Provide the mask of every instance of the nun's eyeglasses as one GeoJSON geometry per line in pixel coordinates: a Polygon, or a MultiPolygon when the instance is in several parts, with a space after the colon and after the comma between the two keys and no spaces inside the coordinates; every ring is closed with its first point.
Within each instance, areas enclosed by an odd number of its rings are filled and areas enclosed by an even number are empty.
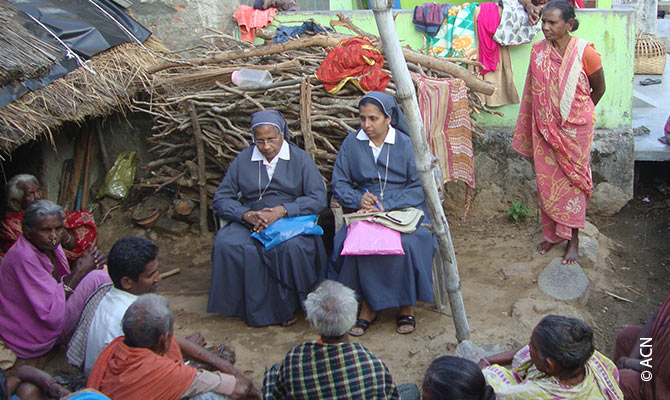
{"type": "Polygon", "coordinates": [[[281,138],[279,137],[274,137],[276,138],[264,139],[256,139],[255,138],[254,143],[258,145],[273,144],[277,143],[281,138]]]}

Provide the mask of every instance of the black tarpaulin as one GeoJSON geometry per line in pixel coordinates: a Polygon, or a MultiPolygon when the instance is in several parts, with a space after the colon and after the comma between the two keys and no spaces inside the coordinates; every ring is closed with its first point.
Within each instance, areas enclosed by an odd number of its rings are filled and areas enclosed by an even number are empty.
{"type": "Polygon", "coordinates": [[[11,4],[18,10],[17,17],[23,19],[22,23],[32,35],[63,49],[63,55],[44,77],[37,79],[30,79],[20,82],[13,82],[0,88],[0,108],[17,99],[27,92],[41,88],[80,66],[79,60],[65,48],[64,44],[84,62],[99,53],[121,44],[136,41],[144,42],[152,33],[131,18],[113,2],[105,0],[10,0],[11,4]]]}

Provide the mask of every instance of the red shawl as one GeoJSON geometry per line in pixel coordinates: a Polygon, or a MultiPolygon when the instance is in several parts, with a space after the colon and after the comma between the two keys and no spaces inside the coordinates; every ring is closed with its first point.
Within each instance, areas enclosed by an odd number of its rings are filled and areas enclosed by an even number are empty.
{"type": "Polygon", "coordinates": [[[390,81],[390,76],[382,71],[384,60],[382,55],[367,38],[355,37],[341,40],[335,48],[331,49],[315,74],[316,78],[324,84],[324,88],[331,94],[335,94],[349,81],[365,93],[372,91],[379,91],[383,92],[390,81]]]}
{"type": "MultiPolygon", "coordinates": [[[[70,251],[63,249],[69,261],[75,260],[82,256],[85,250],[92,245],[97,245],[97,231],[94,218],[90,212],[86,211],[65,211],[66,216],[64,222],[65,229],[71,230],[75,237],[76,245],[74,249],[70,251]]],[[[15,242],[22,233],[22,225],[23,211],[18,212],[14,211],[8,211],[5,215],[5,219],[0,222],[0,251],[3,256],[15,242]]]]}
{"type": "Polygon", "coordinates": [[[114,400],[179,400],[191,385],[196,375],[196,368],[184,365],[182,355],[177,341],[173,338],[168,352],[161,356],[149,349],[132,347],[128,346],[123,342],[124,335],[113,340],[100,354],[88,378],[87,387],[98,390],[114,400]]]}

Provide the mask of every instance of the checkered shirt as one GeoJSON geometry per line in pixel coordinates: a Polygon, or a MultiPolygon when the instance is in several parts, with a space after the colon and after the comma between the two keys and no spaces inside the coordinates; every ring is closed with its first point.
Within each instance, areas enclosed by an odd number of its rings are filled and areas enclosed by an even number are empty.
{"type": "Polygon", "coordinates": [[[348,343],[326,344],[315,341],[298,345],[288,352],[285,359],[281,365],[276,365],[266,371],[263,383],[263,394],[265,400],[276,399],[401,399],[387,366],[366,348],[359,343],[348,343]]]}

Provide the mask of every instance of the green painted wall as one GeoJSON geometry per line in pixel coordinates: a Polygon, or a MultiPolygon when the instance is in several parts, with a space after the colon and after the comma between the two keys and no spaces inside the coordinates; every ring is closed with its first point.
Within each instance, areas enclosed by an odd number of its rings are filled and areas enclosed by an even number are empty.
{"type": "MultiPolygon", "coordinates": [[[[592,42],[601,55],[604,68],[607,89],[597,108],[598,128],[616,128],[624,126],[630,126],[633,91],[634,17],[634,12],[628,10],[586,9],[578,11],[577,17],[580,22],[578,35],[592,42]]],[[[403,46],[408,45],[415,49],[421,49],[423,45],[423,36],[413,28],[411,10],[395,11],[397,32],[403,46]]],[[[520,95],[523,90],[530,54],[530,44],[510,48],[517,89],[520,95]]],[[[514,126],[519,109],[518,104],[496,108],[505,114],[501,117],[486,114],[478,117],[477,122],[482,126],[514,126]]],[[[326,26],[331,19],[336,19],[337,12],[296,13],[276,14],[276,21],[293,21],[313,18],[326,26]]],[[[342,11],[359,27],[378,36],[375,20],[372,11],[342,11]]],[[[337,32],[350,33],[338,26],[337,32]]],[[[535,39],[539,41],[542,37],[541,32],[535,39]]]]}

